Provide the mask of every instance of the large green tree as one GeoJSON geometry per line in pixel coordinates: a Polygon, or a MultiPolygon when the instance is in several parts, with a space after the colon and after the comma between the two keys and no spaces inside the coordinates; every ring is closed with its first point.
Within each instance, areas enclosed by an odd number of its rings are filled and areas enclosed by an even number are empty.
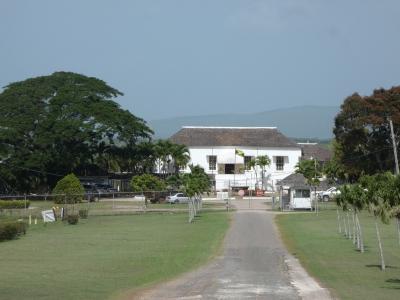
{"type": "Polygon", "coordinates": [[[393,152],[388,119],[392,118],[396,138],[399,142],[400,132],[400,86],[387,90],[383,89],[375,90],[371,96],[361,96],[358,94],[354,94],[348,97],[341,106],[341,110],[335,119],[334,133],[337,144],[335,148],[335,154],[338,160],[344,167],[350,181],[354,182],[363,174],[372,174],[389,170],[394,170],[394,156],[393,152]]]}
{"type": "Polygon", "coordinates": [[[21,192],[46,188],[52,185],[63,175],[73,172],[79,175],[98,173],[120,168],[127,169],[133,168],[119,158],[129,158],[136,149],[138,143],[150,139],[152,132],[143,120],[122,109],[113,99],[123,94],[99,79],[69,72],[56,72],[49,76],[43,76],[9,84],[0,95],[0,175],[2,186],[11,189],[21,192]]]}

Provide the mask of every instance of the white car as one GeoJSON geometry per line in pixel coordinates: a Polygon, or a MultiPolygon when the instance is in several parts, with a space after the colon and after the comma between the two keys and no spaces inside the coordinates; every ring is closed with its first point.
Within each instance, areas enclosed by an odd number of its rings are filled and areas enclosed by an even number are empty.
{"type": "Polygon", "coordinates": [[[323,201],[328,201],[334,198],[336,195],[340,194],[340,190],[339,189],[335,187],[332,187],[327,190],[321,193],[321,197],[323,201]]]}
{"type": "Polygon", "coordinates": [[[141,194],[143,195],[136,195],[134,196],[134,200],[139,201],[145,201],[146,198],[145,195],[141,194]]]}
{"type": "Polygon", "coordinates": [[[169,196],[167,196],[166,201],[167,202],[172,204],[173,203],[188,203],[189,199],[184,193],[176,193],[176,194],[169,196]]]}

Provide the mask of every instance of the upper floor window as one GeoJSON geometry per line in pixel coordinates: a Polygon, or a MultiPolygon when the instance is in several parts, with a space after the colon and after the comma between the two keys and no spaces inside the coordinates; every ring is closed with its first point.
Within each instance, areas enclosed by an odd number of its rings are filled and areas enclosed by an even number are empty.
{"type": "Polygon", "coordinates": [[[252,159],[254,159],[254,157],[252,156],[244,156],[244,164],[245,170],[251,170],[251,168],[249,164],[252,159]]]}
{"type": "Polygon", "coordinates": [[[276,156],[275,158],[276,170],[278,171],[282,171],[284,168],[284,164],[285,160],[284,156],[276,156]]]}
{"type": "Polygon", "coordinates": [[[210,170],[216,170],[217,158],[217,156],[213,155],[212,155],[208,156],[209,171],[210,170]]]}

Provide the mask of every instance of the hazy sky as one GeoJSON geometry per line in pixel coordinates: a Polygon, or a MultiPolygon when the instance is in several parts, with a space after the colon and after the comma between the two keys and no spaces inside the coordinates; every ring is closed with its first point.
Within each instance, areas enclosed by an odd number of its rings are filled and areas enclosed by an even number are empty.
{"type": "Polygon", "coordinates": [[[374,88],[400,85],[400,0],[346,0],[342,1],[310,0],[214,0],[180,1],[164,0],[122,1],[78,0],[74,1],[0,0],[0,85],[62,70],[76,72],[102,79],[125,94],[118,102],[135,114],[148,120],[173,116],[236,112],[253,112],[300,105],[339,105],[346,96],[356,91],[369,95],[374,88]]]}

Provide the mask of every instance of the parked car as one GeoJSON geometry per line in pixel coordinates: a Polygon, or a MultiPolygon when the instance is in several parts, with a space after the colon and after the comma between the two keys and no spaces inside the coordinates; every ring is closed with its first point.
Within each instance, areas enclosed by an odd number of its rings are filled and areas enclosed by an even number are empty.
{"type": "Polygon", "coordinates": [[[184,193],[176,193],[176,194],[169,196],[167,196],[166,200],[167,202],[172,204],[173,203],[188,203],[189,199],[184,193]]]}
{"type": "Polygon", "coordinates": [[[101,183],[95,183],[95,187],[98,193],[116,193],[117,191],[117,189],[116,189],[110,185],[101,183]]]}
{"type": "Polygon", "coordinates": [[[134,196],[134,200],[139,201],[145,201],[146,198],[145,195],[141,194],[140,195],[136,195],[134,196]]]}
{"type": "Polygon", "coordinates": [[[88,182],[83,182],[82,185],[85,191],[86,198],[91,202],[93,201],[97,201],[99,198],[104,197],[112,197],[112,193],[116,193],[117,189],[114,188],[110,185],[102,183],[88,182]]]}
{"type": "Polygon", "coordinates": [[[328,201],[333,199],[336,195],[340,194],[340,190],[336,187],[332,187],[327,190],[321,193],[320,195],[322,200],[324,201],[328,201]]]}

